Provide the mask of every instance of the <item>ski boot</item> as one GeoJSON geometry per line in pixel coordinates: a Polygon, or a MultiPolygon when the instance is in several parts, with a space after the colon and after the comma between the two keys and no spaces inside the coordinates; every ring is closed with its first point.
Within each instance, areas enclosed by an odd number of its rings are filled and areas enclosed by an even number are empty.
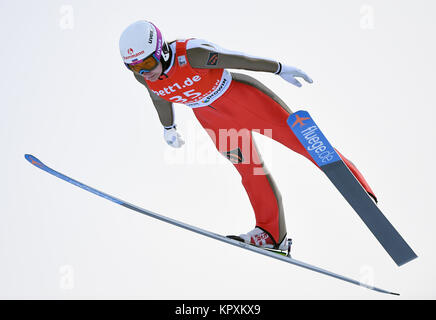
{"type": "Polygon", "coordinates": [[[290,253],[292,241],[292,239],[289,239],[285,236],[283,240],[278,244],[275,242],[269,234],[260,228],[256,227],[256,228],[246,234],[242,234],[238,236],[233,235],[227,236],[228,238],[256,246],[267,250],[276,253],[286,256],[290,257],[290,253]]]}

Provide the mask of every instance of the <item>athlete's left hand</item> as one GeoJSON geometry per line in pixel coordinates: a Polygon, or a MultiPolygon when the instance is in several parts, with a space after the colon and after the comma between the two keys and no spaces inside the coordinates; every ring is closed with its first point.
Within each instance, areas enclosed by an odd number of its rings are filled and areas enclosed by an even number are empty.
{"type": "Polygon", "coordinates": [[[313,81],[306,73],[299,69],[291,66],[283,65],[282,66],[281,72],[277,74],[279,75],[285,80],[298,87],[300,87],[303,85],[295,78],[298,77],[303,78],[306,82],[311,83],[313,83],[313,81]]]}
{"type": "Polygon", "coordinates": [[[174,124],[173,126],[168,128],[164,128],[164,138],[165,140],[168,144],[169,145],[175,148],[179,148],[185,143],[180,134],[177,132],[176,127],[174,124]]]}

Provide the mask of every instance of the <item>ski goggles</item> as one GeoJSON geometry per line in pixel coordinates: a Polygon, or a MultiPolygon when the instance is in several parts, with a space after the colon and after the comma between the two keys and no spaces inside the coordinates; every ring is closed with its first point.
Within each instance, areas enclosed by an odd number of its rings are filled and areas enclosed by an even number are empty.
{"type": "Polygon", "coordinates": [[[125,63],[126,67],[130,70],[132,71],[140,74],[147,73],[153,70],[158,66],[159,62],[159,60],[155,53],[143,59],[134,62],[130,64],[125,63]]]}

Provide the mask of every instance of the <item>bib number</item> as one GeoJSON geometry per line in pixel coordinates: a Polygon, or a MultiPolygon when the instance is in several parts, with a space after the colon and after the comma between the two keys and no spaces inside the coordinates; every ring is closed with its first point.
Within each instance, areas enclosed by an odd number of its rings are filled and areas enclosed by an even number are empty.
{"type": "MultiPolygon", "coordinates": [[[[183,92],[183,95],[189,98],[194,99],[199,97],[200,95],[201,97],[201,93],[197,92],[195,92],[195,89],[193,89],[183,92]]],[[[174,96],[169,99],[176,103],[182,103],[182,104],[188,101],[187,99],[181,96],[174,96]]]]}

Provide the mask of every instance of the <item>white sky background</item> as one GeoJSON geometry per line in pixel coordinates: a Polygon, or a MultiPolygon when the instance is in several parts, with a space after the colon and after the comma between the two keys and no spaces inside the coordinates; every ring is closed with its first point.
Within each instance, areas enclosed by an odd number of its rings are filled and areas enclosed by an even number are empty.
{"type": "Polygon", "coordinates": [[[175,105],[176,123],[187,144],[181,150],[172,150],[165,142],[157,115],[145,90],[124,67],[118,51],[118,39],[123,29],[134,20],[147,19],[159,26],[167,40],[192,37],[203,38],[229,49],[279,60],[303,69],[314,79],[314,84],[296,88],[273,74],[249,72],[277,93],[293,110],[304,109],[309,111],[332,143],[362,171],[380,199],[380,208],[418,254],[418,259],[400,268],[396,266],[328,179],[307,160],[265,137],[256,135],[257,145],[283,196],[289,235],[294,239],[294,257],[352,278],[371,281],[379,287],[402,293],[400,299],[435,298],[435,176],[433,163],[435,134],[434,62],[435,4],[430,1],[210,1],[180,1],[47,1],[43,4],[33,1],[1,1],[0,99],[0,298],[47,298],[66,299],[89,298],[188,299],[381,299],[392,298],[209,239],[135,213],[57,179],[31,166],[24,158],[25,153],[32,153],[50,166],[78,180],[139,206],[221,234],[245,233],[254,227],[254,215],[236,169],[218,154],[188,107],[175,105]]]}

